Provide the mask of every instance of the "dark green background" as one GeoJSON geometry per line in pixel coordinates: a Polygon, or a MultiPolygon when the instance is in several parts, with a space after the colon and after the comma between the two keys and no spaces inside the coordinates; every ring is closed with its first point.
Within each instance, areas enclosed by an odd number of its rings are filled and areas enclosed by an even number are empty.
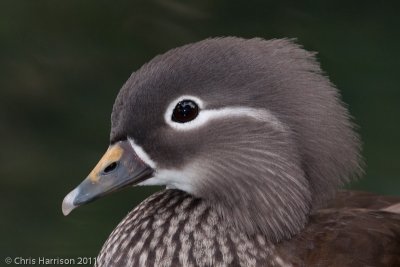
{"type": "Polygon", "coordinates": [[[400,194],[400,70],[400,8],[395,1],[287,1],[227,1],[170,1],[166,0],[120,1],[79,0],[69,1],[14,1],[0,2],[0,101],[1,165],[0,204],[1,210],[0,231],[0,266],[5,256],[50,256],[54,257],[95,256],[113,228],[129,210],[157,188],[133,188],[105,198],[75,211],[68,217],[61,215],[62,198],[85,177],[108,146],[111,107],[118,90],[132,72],[154,56],[171,48],[212,36],[262,37],[267,38],[294,37],[307,49],[319,52],[318,56],[323,68],[340,90],[358,124],[364,143],[364,154],[367,163],[366,176],[354,187],[385,194],[400,194]]]}

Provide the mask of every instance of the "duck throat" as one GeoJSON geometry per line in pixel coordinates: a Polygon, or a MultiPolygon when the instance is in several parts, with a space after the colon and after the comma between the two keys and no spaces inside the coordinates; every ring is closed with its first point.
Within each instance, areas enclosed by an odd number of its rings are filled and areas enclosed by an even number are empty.
{"type": "Polygon", "coordinates": [[[208,197],[207,202],[210,207],[216,211],[220,218],[237,231],[244,233],[248,236],[261,235],[265,237],[270,243],[277,243],[283,239],[287,239],[299,233],[305,226],[308,221],[310,210],[309,200],[294,192],[272,192],[265,194],[258,186],[256,190],[249,191],[244,194],[238,192],[234,186],[227,189],[228,192],[213,195],[212,197],[208,197]],[[236,194],[233,198],[231,194],[236,194]]]}
{"type": "Polygon", "coordinates": [[[276,161],[277,155],[272,155],[275,159],[274,163],[260,158],[245,157],[228,166],[217,161],[207,163],[209,172],[205,179],[198,179],[199,182],[195,185],[196,190],[193,194],[207,201],[220,217],[232,227],[248,236],[260,234],[266,237],[270,242],[275,243],[299,233],[306,226],[311,209],[311,195],[308,181],[304,176],[302,169],[286,160],[276,161]]]}

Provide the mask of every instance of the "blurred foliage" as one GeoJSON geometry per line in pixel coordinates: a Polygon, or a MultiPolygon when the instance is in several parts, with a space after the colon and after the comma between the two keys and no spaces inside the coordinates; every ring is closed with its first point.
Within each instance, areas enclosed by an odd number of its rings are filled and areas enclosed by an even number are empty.
{"type": "Polygon", "coordinates": [[[111,231],[126,213],[157,188],[135,188],[121,192],[79,209],[66,218],[61,215],[61,202],[64,196],[83,179],[107,147],[111,108],[118,90],[132,72],[154,56],[171,48],[213,36],[229,36],[276,38],[287,37],[296,38],[307,50],[319,51],[318,57],[324,70],[341,90],[344,99],[360,127],[367,166],[365,178],[352,187],[387,194],[400,194],[400,122],[400,74],[400,31],[399,4],[395,1],[294,1],[264,1],[202,0],[195,1],[161,0],[122,1],[91,0],[47,1],[42,0],[26,1],[0,1],[0,96],[1,171],[0,200],[1,216],[0,225],[2,241],[0,247],[1,264],[5,256],[50,256],[54,257],[95,256],[111,231]]]}

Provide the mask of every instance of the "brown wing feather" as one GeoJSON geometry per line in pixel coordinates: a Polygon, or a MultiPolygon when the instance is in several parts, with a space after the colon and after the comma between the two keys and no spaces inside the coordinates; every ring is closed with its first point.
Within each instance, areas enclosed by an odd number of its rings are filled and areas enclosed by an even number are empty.
{"type": "Polygon", "coordinates": [[[318,266],[323,267],[336,266],[341,267],[350,266],[354,267],[361,266],[400,266],[400,214],[391,213],[382,211],[374,211],[362,209],[344,209],[340,210],[332,209],[326,209],[314,214],[311,218],[310,224],[302,233],[292,240],[282,243],[280,247],[280,253],[287,255],[295,266],[318,266]]]}
{"type": "Polygon", "coordinates": [[[361,208],[375,210],[383,209],[396,204],[400,202],[400,196],[386,196],[373,194],[368,192],[356,191],[343,190],[338,192],[335,199],[329,203],[328,208],[335,208],[339,209],[344,208],[361,208]]]}

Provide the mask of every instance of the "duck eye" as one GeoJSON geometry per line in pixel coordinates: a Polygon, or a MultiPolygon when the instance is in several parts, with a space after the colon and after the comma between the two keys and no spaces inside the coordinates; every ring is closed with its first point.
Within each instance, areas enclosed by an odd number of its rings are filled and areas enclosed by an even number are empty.
{"type": "Polygon", "coordinates": [[[178,122],[181,123],[185,123],[190,121],[194,119],[198,116],[199,111],[199,107],[198,106],[194,101],[185,99],[179,102],[178,102],[173,111],[172,117],[172,121],[178,122]]]}

